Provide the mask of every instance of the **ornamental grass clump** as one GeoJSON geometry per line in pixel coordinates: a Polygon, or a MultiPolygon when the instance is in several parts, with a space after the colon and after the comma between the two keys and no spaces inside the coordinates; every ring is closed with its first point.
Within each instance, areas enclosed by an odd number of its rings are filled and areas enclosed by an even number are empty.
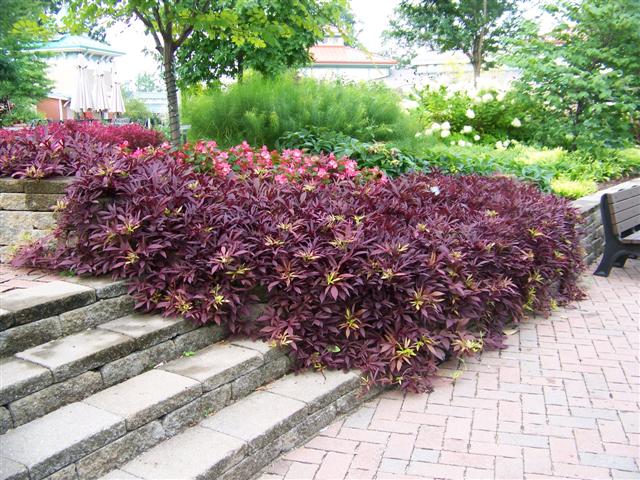
{"type": "Polygon", "coordinates": [[[582,295],[576,284],[582,265],[579,251],[578,214],[565,199],[540,193],[536,188],[504,177],[426,175],[417,174],[386,181],[361,176],[321,178],[311,169],[280,183],[276,171],[257,169],[239,173],[201,173],[167,149],[158,148],[131,155],[116,154],[82,170],[59,208],[58,226],[53,236],[19,252],[13,264],[70,270],[78,274],[107,274],[130,280],[130,290],[140,309],[182,316],[201,324],[213,322],[226,325],[232,332],[248,334],[289,347],[301,368],[360,368],[365,386],[394,384],[413,391],[427,390],[440,362],[449,357],[471,355],[485,348],[502,348],[506,325],[522,320],[527,312],[544,312],[582,295]],[[255,320],[247,313],[259,295],[268,300],[265,312],[255,320]]]}

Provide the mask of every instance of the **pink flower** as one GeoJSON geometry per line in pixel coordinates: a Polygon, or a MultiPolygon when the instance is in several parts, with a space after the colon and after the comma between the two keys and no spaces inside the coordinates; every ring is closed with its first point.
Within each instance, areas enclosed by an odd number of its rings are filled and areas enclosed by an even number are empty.
{"type": "Polygon", "coordinates": [[[288,180],[286,176],[282,174],[279,174],[274,177],[277,184],[285,184],[289,181],[288,180]]]}

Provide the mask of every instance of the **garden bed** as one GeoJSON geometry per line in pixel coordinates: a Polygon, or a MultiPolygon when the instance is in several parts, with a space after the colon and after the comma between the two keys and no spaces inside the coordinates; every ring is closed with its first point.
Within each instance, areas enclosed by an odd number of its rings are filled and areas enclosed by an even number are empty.
{"type": "Polygon", "coordinates": [[[231,329],[289,346],[301,368],[361,368],[365,385],[392,384],[414,390],[426,390],[439,362],[448,355],[463,356],[502,346],[506,326],[532,312],[546,312],[581,295],[576,283],[581,267],[579,216],[569,201],[542,193],[535,187],[504,177],[407,174],[391,181],[377,170],[359,169],[355,162],[330,156],[308,156],[297,150],[278,152],[252,148],[245,144],[225,151],[208,141],[176,152],[168,146],[133,150],[109,145],[85,147],[82,158],[64,157],[60,163],[76,169],[76,180],[67,190],[67,197],[57,205],[58,223],[54,234],[21,251],[13,263],[93,275],[108,274],[129,280],[138,308],[187,317],[195,322],[224,324],[231,329]],[[269,308],[254,322],[242,322],[243,313],[256,299],[258,290],[266,293],[269,308]]]}

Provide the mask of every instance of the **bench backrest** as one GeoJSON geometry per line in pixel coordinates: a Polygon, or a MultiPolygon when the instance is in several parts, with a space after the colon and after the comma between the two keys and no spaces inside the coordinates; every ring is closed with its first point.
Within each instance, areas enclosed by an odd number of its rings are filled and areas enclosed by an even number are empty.
{"type": "Polygon", "coordinates": [[[623,232],[629,229],[640,225],[640,186],[634,186],[634,187],[622,190],[614,193],[606,194],[603,197],[607,203],[608,209],[611,219],[611,224],[614,235],[619,235],[623,232]]]}

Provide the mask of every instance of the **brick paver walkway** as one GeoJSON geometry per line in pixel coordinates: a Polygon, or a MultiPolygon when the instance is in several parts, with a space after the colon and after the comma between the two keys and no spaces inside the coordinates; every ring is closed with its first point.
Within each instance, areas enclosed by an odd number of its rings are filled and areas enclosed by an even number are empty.
{"type": "Polygon", "coordinates": [[[520,331],[509,338],[510,348],[500,352],[485,352],[480,358],[466,361],[466,371],[455,383],[448,379],[439,379],[433,394],[404,394],[394,391],[386,393],[324,430],[303,447],[291,452],[267,467],[260,480],[298,479],[305,480],[433,478],[504,479],[531,479],[568,478],[595,479],[640,478],[640,368],[639,364],[640,280],[640,261],[629,260],[625,269],[614,269],[609,279],[585,275],[584,283],[590,298],[558,311],[550,318],[534,318],[521,325],[520,331]]]}
{"type": "Polygon", "coordinates": [[[28,269],[24,268],[18,269],[14,268],[7,264],[0,264],[0,294],[14,289],[27,288],[48,282],[64,280],[65,278],[53,272],[45,272],[33,269],[28,269]]]}

